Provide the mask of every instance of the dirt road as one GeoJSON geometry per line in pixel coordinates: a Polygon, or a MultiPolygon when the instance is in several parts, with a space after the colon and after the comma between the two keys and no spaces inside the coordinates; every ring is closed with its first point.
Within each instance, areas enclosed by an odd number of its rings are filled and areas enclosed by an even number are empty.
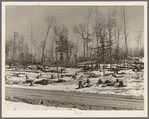
{"type": "Polygon", "coordinates": [[[69,102],[76,104],[83,105],[87,105],[94,106],[98,107],[99,106],[109,107],[115,109],[117,109],[142,110],[144,109],[144,99],[141,97],[134,97],[122,96],[114,95],[102,94],[90,93],[76,92],[72,92],[53,90],[46,90],[32,89],[18,88],[6,87],[5,90],[6,91],[5,96],[6,98],[10,97],[14,97],[24,99],[36,100],[57,101],[62,103],[69,102]]]}

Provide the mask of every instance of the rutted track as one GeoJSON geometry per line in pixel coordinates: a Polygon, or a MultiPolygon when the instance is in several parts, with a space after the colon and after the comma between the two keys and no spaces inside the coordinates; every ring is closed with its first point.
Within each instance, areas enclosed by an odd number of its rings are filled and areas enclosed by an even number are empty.
{"type": "Polygon", "coordinates": [[[18,88],[6,87],[5,90],[6,91],[5,96],[8,97],[15,97],[23,99],[40,100],[46,100],[64,102],[69,102],[82,105],[98,106],[102,106],[107,107],[125,109],[125,108],[135,110],[135,109],[140,110],[144,109],[144,99],[140,97],[133,97],[123,96],[104,94],[86,93],[79,92],[75,92],[69,91],[71,92],[66,91],[50,90],[29,89],[22,88],[18,88]]]}

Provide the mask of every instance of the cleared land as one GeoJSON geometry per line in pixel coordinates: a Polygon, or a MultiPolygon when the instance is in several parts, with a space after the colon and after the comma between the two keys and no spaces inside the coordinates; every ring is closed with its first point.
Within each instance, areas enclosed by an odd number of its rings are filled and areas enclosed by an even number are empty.
{"type": "MultiPolygon", "coordinates": [[[[58,73],[44,72],[36,70],[36,72],[31,70],[29,71],[21,71],[18,78],[15,74],[20,73],[16,71],[15,72],[10,70],[11,71],[6,71],[7,79],[9,79],[5,81],[6,85],[6,86],[26,88],[33,89],[55,90],[73,91],[82,92],[101,93],[107,94],[124,95],[140,97],[143,97],[144,95],[144,72],[140,72],[136,73],[131,70],[132,69],[126,70],[122,70],[118,73],[120,74],[116,74],[116,77],[111,76],[111,75],[103,77],[103,72],[96,71],[88,72],[83,72],[79,71],[82,69],[78,68],[77,69],[73,68],[66,68],[66,73],[59,73],[59,77],[60,75],[64,75],[64,77],[63,78],[59,78],[64,80],[67,82],[62,82],[58,83],[54,81],[58,81],[57,74],[58,73]],[[96,85],[99,79],[101,79],[104,83],[107,79],[108,80],[111,82],[115,82],[117,78],[118,79],[124,82],[124,85],[126,85],[126,87],[122,87],[110,86],[103,87],[102,88],[103,84],[97,85],[99,86],[96,85]],[[77,89],[76,88],[78,87],[80,75],[84,77],[82,78],[85,82],[88,79],[90,79],[92,86],[87,88],[77,89]],[[26,80],[34,80],[34,82],[43,80],[44,79],[45,79],[49,81],[49,84],[47,85],[34,84],[34,86],[30,86],[29,87],[30,83],[26,83],[26,80]],[[93,77],[89,78],[88,77],[90,73],[92,73],[96,74],[97,77],[93,77]],[[72,75],[74,75],[76,71],[77,73],[76,79],[72,78],[72,75]],[[42,76],[41,76],[37,79],[36,77],[41,74],[42,72],[42,76]],[[26,75],[28,75],[29,79],[26,79],[26,75]],[[51,80],[51,76],[52,74],[54,78],[52,79],[51,80]]],[[[106,71],[106,75],[114,72],[106,71]]]]}
{"type": "Polygon", "coordinates": [[[13,101],[29,103],[29,104],[42,105],[58,107],[72,108],[86,110],[144,110],[144,71],[139,72],[135,72],[130,69],[118,71],[120,72],[114,76],[111,75],[113,72],[107,70],[106,72],[107,76],[103,77],[103,72],[97,71],[89,71],[85,72],[81,71],[81,68],[66,68],[65,72],[59,74],[60,78],[64,81],[58,83],[57,73],[51,72],[45,72],[38,70],[28,70],[17,72],[19,71],[12,71],[12,69],[6,69],[5,73],[7,77],[5,80],[5,84],[6,90],[5,94],[6,96],[6,100],[13,101]],[[92,85],[91,87],[86,87],[78,89],[79,85],[80,77],[82,77],[82,81],[89,79],[92,85]],[[125,87],[118,87],[117,84],[112,86],[105,85],[104,82],[109,81],[112,83],[116,81],[117,79],[124,82],[125,87]],[[36,83],[44,80],[48,81],[48,84],[44,85],[40,83],[36,83]],[[100,78],[104,83],[96,85],[100,78]],[[77,71],[77,74],[75,80],[73,77],[77,71]],[[28,81],[34,82],[32,86],[28,81]],[[90,74],[95,74],[95,76],[90,77],[90,74]],[[26,80],[26,74],[29,77],[26,80]],[[53,78],[50,77],[53,75],[53,78]],[[63,77],[60,76],[63,75],[63,77]]]}

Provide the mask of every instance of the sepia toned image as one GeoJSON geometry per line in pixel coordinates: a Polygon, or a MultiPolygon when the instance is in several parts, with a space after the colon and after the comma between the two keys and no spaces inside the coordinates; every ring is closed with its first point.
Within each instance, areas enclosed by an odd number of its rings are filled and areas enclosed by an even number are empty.
{"type": "MultiPolygon", "coordinates": [[[[146,109],[147,93],[147,56],[146,52],[147,48],[147,24],[146,26],[147,20],[146,2],[142,3],[132,2],[118,5],[116,4],[92,4],[79,3],[59,4],[30,3],[14,3],[4,2],[3,7],[3,44],[3,78],[2,82],[4,91],[3,94],[3,110],[11,112],[7,116],[11,115],[16,116],[18,111],[21,111],[23,115],[27,116],[27,111],[51,112],[54,116],[52,117],[57,117],[57,111],[61,115],[68,112],[72,117],[83,116],[87,113],[94,117],[91,113],[96,112],[99,118],[99,113],[105,115],[106,115],[106,111],[112,112],[113,110],[116,115],[116,110],[123,111],[123,117],[129,117],[125,111],[137,111],[143,115],[147,115],[146,109]]],[[[37,114],[31,117],[34,117],[41,114],[37,114]]],[[[111,114],[109,112],[108,118],[111,114]]]]}

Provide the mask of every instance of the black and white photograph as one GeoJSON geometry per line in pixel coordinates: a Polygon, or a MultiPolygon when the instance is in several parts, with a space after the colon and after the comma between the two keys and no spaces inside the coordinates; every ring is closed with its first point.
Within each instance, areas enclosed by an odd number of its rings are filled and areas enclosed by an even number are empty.
{"type": "Polygon", "coordinates": [[[105,2],[23,2],[2,2],[2,68],[2,115],[5,117],[61,117],[117,117],[143,117],[147,116],[147,99],[148,95],[147,90],[148,84],[147,69],[147,2],[110,2],[105,2]]]}

